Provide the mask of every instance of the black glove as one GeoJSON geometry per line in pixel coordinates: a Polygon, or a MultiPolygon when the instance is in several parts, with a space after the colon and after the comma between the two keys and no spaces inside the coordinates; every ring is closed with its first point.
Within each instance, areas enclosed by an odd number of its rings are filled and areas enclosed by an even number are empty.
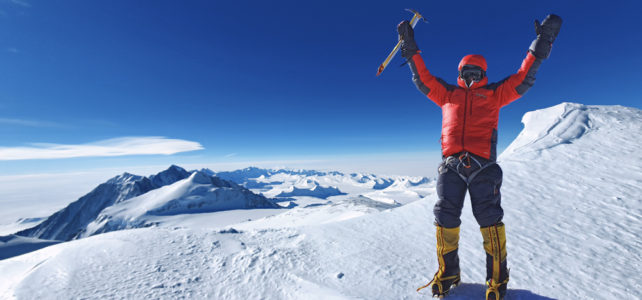
{"type": "Polygon", "coordinates": [[[553,42],[554,42],[560,30],[562,23],[562,19],[558,16],[553,14],[549,14],[544,20],[541,24],[535,19],[535,29],[537,37],[532,43],[529,49],[537,58],[544,59],[548,58],[550,54],[553,42]]]}
{"type": "Polygon", "coordinates": [[[419,50],[414,39],[414,31],[408,20],[405,20],[398,24],[397,29],[399,36],[399,40],[401,40],[401,55],[408,60],[415,54],[419,52],[419,50]]]}

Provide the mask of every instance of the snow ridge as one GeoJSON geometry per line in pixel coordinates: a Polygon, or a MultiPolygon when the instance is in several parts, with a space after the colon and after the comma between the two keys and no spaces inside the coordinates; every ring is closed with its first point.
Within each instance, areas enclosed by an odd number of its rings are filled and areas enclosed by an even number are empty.
{"type": "MultiPolygon", "coordinates": [[[[172,165],[166,170],[149,177],[140,176],[127,173],[117,176],[98,186],[92,191],[51,216],[36,226],[16,233],[16,235],[51,240],[67,241],[90,235],[86,230],[88,225],[96,220],[100,213],[107,208],[157,189],[188,178],[191,173],[178,166],[172,165]]],[[[216,185],[243,189],[236,184],[204,175],[211,179],[204,179],[216,185]]],[[[250,196],[251,192],[247,191],[245,195],[250,196]]],[[[131,223],[125,226],[135,226],[131,223]]]]}
{"type": "Polygon", "coordinates": [[[284,191],[274,197],[282,197],[307,196],[320,198],[325,199],[332,196],[342,195],[346,195],[346,193],[341,192],[338,188],[334,187],[324,187],[317,184],[310,188],[298,188],[293,186],[290,191],[284,191]]]}
{"type": "MultiPolygon", "coordinates": [[[[576,103],[565,102],[552,107],[526,113],[522,118],[525,128],[502,154],[504,156],[516,154],[536,153],[559,146],[571,144],[598,131],[611,130],[639,132],[640,128],[639,118],[642,117],[642,112],[636,109],[619,106],[589,106],[576,103]]],[[[607,137],[601,134],[602,137],[607,137]]]]}
{"type": "Polygon", "coordinates": [[[116,203],[118,203],[145,193],[156,188],[148,178],[137,176],[126,173],[113,178],[97,187],[92,191],[46,219],[46,220],[34,227],[15,233],[20,236],[40,238],[41,239],[66,241],[78,238],[85,228],[103,209],[116,203]]]}
{"type": "Polygon", "coordinates": [[[204,213],[237,209],[280,208],[278,205],[261,195],[257,195],[246,189],[234,183],[210,176],[203,172],[195,171],[187,178],[108,207],[101,211],[94,221],[87,225],[86,230],[80,237],[85,237],[101,233],[125,229],[147,227],[157,225],[154,216],[170,216],[184,214],[204,213]]]}

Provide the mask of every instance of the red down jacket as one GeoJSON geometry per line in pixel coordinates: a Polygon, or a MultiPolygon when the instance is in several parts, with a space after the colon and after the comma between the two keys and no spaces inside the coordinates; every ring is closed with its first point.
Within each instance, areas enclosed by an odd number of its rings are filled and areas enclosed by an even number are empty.
{"type": "MultiPolygon", "coordinates": [[[[519,98],[534,84],[536,72],[542,60],[537,58],[529,51],[518,72],[496,83],[488,84],[488,80],[485,76],[481,81],[474,83],[469,89],[461,78],[458,79],[458,86],[448,84],[443,80],[432,75],[427,69],[421,56],[417,53],[408,61],[413,74],[413,80],[419,90],[435,103],[442,108],[442,133],[441,137],[442,155],[446,157],[463,151],[467,151],[492,161],[496,160],[497,128],[500,108],[519,98]]],[[[481,55],[470,55],[463,58],[459,68],[467,64],[479,65],[486,72],[486,61],[481,55]]]]}

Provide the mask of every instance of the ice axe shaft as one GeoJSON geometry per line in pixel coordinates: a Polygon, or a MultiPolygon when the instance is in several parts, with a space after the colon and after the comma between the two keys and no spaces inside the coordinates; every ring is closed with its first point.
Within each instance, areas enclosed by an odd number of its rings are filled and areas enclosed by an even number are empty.
{"type": "MultiPolygon", "coordinates": [[[[394,47],[392,51],[384,61],[379,67],[376,75],[379,76],[387,66],[391,60],[396,54],[399,50],[401,45],[401,40],[399,40],[395,47],[394,47]]],[[[410,21],[410,25],[414,28],[420,19],[425,21],[424,17],[418,12],[413,10],[407,9],[406,9],[414,14],[411,20],[410,21]]]]}

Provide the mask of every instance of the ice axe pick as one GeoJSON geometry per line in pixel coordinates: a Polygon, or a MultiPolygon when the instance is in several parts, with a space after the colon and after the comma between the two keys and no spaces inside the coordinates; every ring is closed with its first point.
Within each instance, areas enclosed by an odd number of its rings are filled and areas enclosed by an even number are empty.
{"type": "MultiPolygon", "coordinates": [[[[376,75],[379,76],[387,66],[391,60],[399,50],[401,45],[401,40],[399,40],[395,47],[394,47],[392,51],[384,61],[379,67],[376,75]]],[[[413,13],[414,14],[411,20],[410,19],[410,23],[413,29],[415,27],[419,20],[424,20],[422,21],[426,22],[425,18],[418,12],[414,10],[409,9],[405,9],[408,11],[413,13]]]]}

